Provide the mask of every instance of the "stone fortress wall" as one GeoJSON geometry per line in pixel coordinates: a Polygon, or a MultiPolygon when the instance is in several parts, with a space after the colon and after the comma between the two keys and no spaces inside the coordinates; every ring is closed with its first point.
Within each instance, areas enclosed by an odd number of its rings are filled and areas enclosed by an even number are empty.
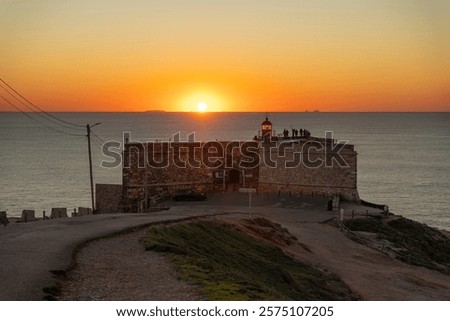
{"type": "Polygon", "coordinates": [[[259,169],[258,190],[262,192],[289,192],[297,194],[308,194],[330,196],[337,194],[344,199],[354,201],[359,201],[359,197],[357,189],[357,154],[354,150],[354,145],[336,145],[333,151],[331,144],[327,144],[327,140],[319,140],[315,141],[307,140],[299,140],[292,144],[287,149],[273,148],[270,152],[270,159],[274,160],[275,166],[271,164],[262,163],[259,169]]]}
{"type": "MultiPolygon", "coordinates": [[[[175,142],[149,143],[145,144],[137,143],[127,144],[123,154],[124,163],[123,172],[123,206],[126,211],[135,211],[157,201],[161,197],[171,196],[180,189],[193,189],[202,193],[227,190],[232,191],[244,186],[256,188],[259,168],[257,164],[248,164],[245,168],[238,165],[246,161],[245,155],[240,152],[240,142],[221,142],[215,141],[213,142],[175,142]]],[[[252,145],[256,150],[257,142],[245,142],[246,145],[252,145]]]]}
{"type": "MultiPolygon", "coordinates": [[[[257,136],[251,141],[216,141],[206,142],[186,141],[143,143],[135,142],[126,144],[123,153],[123,181],[120,206],[115,206],[126,212],[138,212],[147,210],[163,198],[172,196],[181,189],[192,189],[202,193],[229,191],[236,191],[240,188],[255,188],[258,193],[274,193],[289,192],[293,194],[315,195],[329,197],[336,195],[351,201],[359,201],[357,186],[357,155],[353,145],[336,143],[333,139],[313,137],[306,131],[307,135],[287,137],[287,133],[282,137],[272,137],[271,123],[266,119],[262,127],[262,136],[257,136]]],[[[106,184],[97,185],[97,210],[104,212],[101,207],[110,207],[112,194],[116,195],[120,189],[115,186],[113,194],[106,184]]]]}

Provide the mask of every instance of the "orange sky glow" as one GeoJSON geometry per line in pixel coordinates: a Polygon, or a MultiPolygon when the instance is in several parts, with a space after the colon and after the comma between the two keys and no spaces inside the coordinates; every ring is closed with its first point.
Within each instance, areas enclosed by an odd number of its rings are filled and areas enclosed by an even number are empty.
{"type": "MultiPolygon", "coordinates": [[[[199,102],[208,112],[241,111],[292,111],[319,110],[325,112],[384,111],[450,111],[450,23],[447,18],[450,12],[449,1],[390,1],[386,0],[306,1],[297,0],[273,1],[210,1],[202,0],[142,1],[101,0],[59,1],[53,0],[31,1],[0,1],[0,77],[37,105],[48,111],[109,111],[136,112],[150,110],[181,111],[198,111],[199,102]]],[[[0,111],[14,110],[0,99],[0,111]]],[[[6,94],[0,87],[0,94],[6,94]]]]}

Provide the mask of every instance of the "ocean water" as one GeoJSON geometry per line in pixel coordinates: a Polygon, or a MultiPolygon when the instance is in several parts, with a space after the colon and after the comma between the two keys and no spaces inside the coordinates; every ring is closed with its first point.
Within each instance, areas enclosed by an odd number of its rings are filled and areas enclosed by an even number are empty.
{"type": "MultiPolygon", "coordinates": [[[[323,137],[326,131],[332,131],[335,139],[345,140],[354,145],[358,155],[358,187],[361,198],[368,201],[389,205],[392,212],[440,228],[450,230],[450,113],[271,113],[269,117],[275,130],[280,134],[284,128],[307,128],[314,136],[323,137]]],[[[20,216],[22,209],[34,209],[39,217],[43,210],[50,211],[51,207],[91,207],[87,149],[86,128],[60,124],[55,120],[40,114],[0,113],[0,210],[7,210],[9,216],[20,216]]],[[[81,125],[101,123],[92,129],[99,138],[93,136],[92,145],[95,183],[121,183],[121,168],[106,169],[100,166],[102,160],[111,160],[101,153],[102,141],[122,141],[123,133],[129,132],[133,141],[169,140],[179,131],[182,139],[194,131],[198,140],[250,140],[257,132],[266,114],[262,113],[56,113],[52,115],[81,125]]]]}

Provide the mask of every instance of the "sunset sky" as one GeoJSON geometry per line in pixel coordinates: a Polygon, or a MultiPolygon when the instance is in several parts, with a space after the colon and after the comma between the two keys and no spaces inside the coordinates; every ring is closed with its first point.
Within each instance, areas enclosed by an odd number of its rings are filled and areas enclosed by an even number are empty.
{"type": "MultiPolygon", "coordinates": [[[[0,77],[41,108],[50,111],[139,111],[158,109],[169,111],[197,111],[198,107],[207,111],[299,111],[318,109],[322,111],[450,111],[450,1],[352,0],[304,0],[232,0],[222,1],[190,0],[139,0],[84,0],[70,1],[56,0],[24,1],[0,0],[0,77]]],[[[0,99],[0,111],[14,110],[0,99]]],[[[6,94],[0,87],[0,94],[6,94]]]]}

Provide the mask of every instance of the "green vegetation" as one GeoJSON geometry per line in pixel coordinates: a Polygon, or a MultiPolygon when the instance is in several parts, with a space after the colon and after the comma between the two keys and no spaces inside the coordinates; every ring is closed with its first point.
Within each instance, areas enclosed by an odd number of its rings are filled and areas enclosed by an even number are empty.
{"type": "Polygon", "coordinates": [[[334,276],[327,275],[307,265],[300,263],[283,253],[280,249],[269,243],[258,240],[238,231],[232,226],[217,222],[197,221],[189,223],[182,223],[169,226],[162,225],[151,227],[143,242],[147,250],[169,253],[170,257],[183,276],[189,281],[200,286],[208,299],[213,300],[347,300],[356,298],[344,283],[334,276]]]}
{"type": "Polygon", "coordinates": [[[352,231],[359,231],[370,232],[378,234],[380,239],[388,240],[394,248],[392,249],[399,259],[407,263],[432,269],[449,274],[450,272],[450,239],[437,230],[417,222],[403,218],[385,220],[381,218],[371,218],[367,219],[355,219],[345,221],[345,225],[352,231]]]}

